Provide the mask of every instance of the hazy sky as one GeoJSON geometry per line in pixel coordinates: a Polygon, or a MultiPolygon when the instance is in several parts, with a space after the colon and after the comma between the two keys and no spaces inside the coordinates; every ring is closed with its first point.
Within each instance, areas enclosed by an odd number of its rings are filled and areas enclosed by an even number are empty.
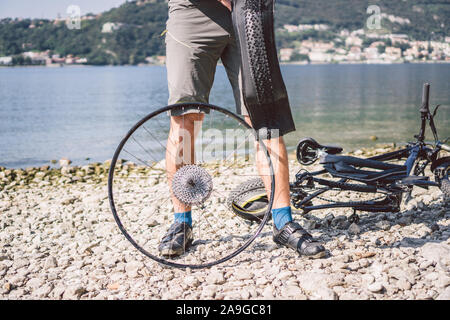
{"type": "Polygon", "coordinates": [[[68,17],[67,8],[71,5],[78,5],[81,9],[81,14],[84,15],[91,12],[94,13],[99,13],[114,7],[116,7],[127,1],[125,0],[0,0],[0,18],[10,17],[15,18],[15,17],[28,18],[56,18],[59,13],[62,18],[68,17]]]}

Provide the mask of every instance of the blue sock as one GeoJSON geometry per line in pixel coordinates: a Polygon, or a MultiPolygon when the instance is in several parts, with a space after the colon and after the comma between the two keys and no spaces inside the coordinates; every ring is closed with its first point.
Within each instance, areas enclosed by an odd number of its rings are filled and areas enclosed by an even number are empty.
{"type": "Polygon", "coordinates": [[[287,223],[293,221],[292,215],[291,212],[291,207],[289,206],[285,207],[276,209],[272,209],[272,218],[276,228],[279,230],[287,223]]]}
{"type": "Polygon", "coordinates": [[[192,220],[191,211],[187,211],[187,212],[180,213],[176,213],[174,214],[175,222],[183,223],[183,222],[188,224],[188,225],[192,226],[192,220]]]}

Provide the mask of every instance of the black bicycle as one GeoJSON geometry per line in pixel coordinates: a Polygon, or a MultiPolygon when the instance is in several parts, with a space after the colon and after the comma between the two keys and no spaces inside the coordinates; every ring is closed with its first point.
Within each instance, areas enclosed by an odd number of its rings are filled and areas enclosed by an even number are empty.
{"type": "MultiPolygon", "coordinates": [[[[439,105],[431,113],[429,106],[430,84],[425,84],[423,88],[422,105],[420,109],[421,119],[421,126],[419,134],[415,136],[416,141],[409,143],[402,149],[366,159],[350,156],[339,155],[344,150],[339,147],[321,145],[312,138],[303,139],[298,143],[296,154],[298,162],[304,166],[308,166],[320,159],[322,170],[310,172],[302,168],[295,176],[295,181],[290,186],[292,206],[299,211],[305,213],[315,210],[334,208],[352,208],[354,212],[351,219],[359,219],[355,211],[377,212],[399,212],[404,193],[411,194],[413,187],[439,187],[446,196],[450,198],[450,183],[449,179],[450,163],[450,157],[439,157],[442,150],[450,153],[450,146],[439,140],[438,134],[434,121],[439,105]],[[329,194],[333,191],[345,191],[374,194],[372,200],[339,202],[334,200],[329,194]],[[425,130],[428,122],[434,137],[434,143],[425,143],[425,130]],[[433,181],[426,175],[425,170],[429,165],[434,177],[433,181]],[[392,163],[392,161],[406,160],[403,164],[392,163]],[[319,199],[321,204],[315,204],[319,199]],[[333,179],[326,178],[331,175],[333,179]]],[[[252,221],[259,221],[264,217],[267,210],[268,199],[262,179],[256,178],[244,182],[231,192],[228,201],[228,205],[232,212],[244,219],[252,221]]]]}

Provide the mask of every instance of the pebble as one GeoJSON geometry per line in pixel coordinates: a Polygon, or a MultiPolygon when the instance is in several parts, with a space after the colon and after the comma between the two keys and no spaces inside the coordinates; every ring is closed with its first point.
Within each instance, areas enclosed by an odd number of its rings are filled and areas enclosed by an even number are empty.
{"type": "Polygon", "coordinates": [[[375,293],[379,292],[383,290],[383,285],[381,283],[377,282],[376,282],[374,283],[373,283],[367,286],[367,289],[372,292],[375,293]]]}
{"type": "Polygon", "coordinates": [[[312,296],[320,300],[337,300],[337,295],[332,289],[324,287],[320,287],[319,289],[314,292],[312,296]]]}
{"type": "Polygon", "coordinates": [[[66,158],[63,158],[59,160],[59,164],[61,167],[65,167],[69,166],[72,162],[72,161],[66,158]]]}
{"type": "Polygon", "coordinates": [[[363,282],[367,285],[368,285],[372,284],[375,280],[375,277],[373,275],[369,274],[364,274],[362,277],[363,282]]]}
{"type": "Polygon", "coordinates": [[[204,287],[203,286],[202,292],[202,296],[206,298],[214,298],[218,290],[218,287],[214,285],[209,285],[204,287]]]}
{"type": "Polygon", "coordinates": [[[446,301],[450,300],[450,286],[448,287],[444,290],[444,291],[440,293],[436,299],[437,300],[448,300],[446,301]]]}
{"type": "Polygon", "coordinates": [[[348,221],[346,216],[340,215],[342,216],[338,216],[331,222],[331,226],[338,229],[346,229],[350,226],[350,222],[348,221]]]}
{"type": "Polygon", "coordinates": [[[219,271],[214,271],[216,272],[211,272],[206,278],[206,282],[210,284],[215,284],[220,285],[225,283],[224,273],[219,271]]]}
{"type": "Polygon", "coordinates": [[[292,272],[290,271],[283,271],[279,274],[278,274],[277,278],[283,281],[287,280],[292,277],[292,272]]]}
{"type": "Polygon", "coordinates": [[[402,278],[397,281],[397,286],[402,290],[406,290],[406,291],[411,289],[411,284],[406,279],[402,278]]]}
{"type": "Polygon", "coordinates": [[[360,227],[355,223],[353,223],[349,226],[348,231],[349,233],[355,235],[359,234],[361,231],[360,227]]]}
{"type": "Polygon", "coordinates": [[[283,288],[282,292],[286,297],[293,298],[304,296],[302,290],[297,286],[291,285],[284,288],[283,288]]]}
{"type": "Polygon", "coordinates": [[[378,228],[385,231],[389,230],[391,227],[391,225],[389,221],[383,220],[378,222],[374,225],[378,228]]]}
{"type": "Polygon", "coordinates": [[[252,271],[243,269],[239,269],[241,270],[236,270],[236,274],[235,275],[236,279],[241,280],[248,280],[252,279],[254,275],[252,271]]]}
{"type": "MultiPolygon", "coordinates": [[[[274,293],[273,289],[269,286],[265,288],[262,294],[263,298],[269,300],[273,300],[274,298],[274,293]]],[[[290,297],[294,298],[296,297],[292,296],[290,297]]]]}
{"type": "Polygon", "coordinates": [[[83,294],[87,293],[86,289],[84,287],[80,286],[71,286],[66,289],[65,290],[63,296],[64,299],[71,299],[69,300],[79,299],[83,294]]]}
{"type": "Polygon", "coordinates": [[[187,285],[194,288],[199,286],[200,282],[197,278],[198,277],[192,276],[188,276],[184,278],[183,282],[187,285]]]}
{"type": "Polygon", "coordinates": [[[57,267],[57,261],[55,257],[49,257],[45,260],[44,267],[46,269],[48,269],[57,267]]]}

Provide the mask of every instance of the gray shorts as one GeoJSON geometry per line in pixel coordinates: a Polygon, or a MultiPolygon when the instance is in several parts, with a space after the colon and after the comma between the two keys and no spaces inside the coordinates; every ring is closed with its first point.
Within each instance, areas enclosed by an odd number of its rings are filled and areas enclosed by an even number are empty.
{"type": "MultiPolygon", "coordinates": [[[[169,0],[169,18],[167,22],[166,43],[166,61],[169,95],[169,104],[192,102],[209,103],[209,96],[213,84],[217,62],[221,59],[232,87],[235,100],[237,114],[248,115],[244,102],[242,90],[242,83],[240,59],[240,51],[234,36],[231,14],[219,1],[211,0],[169,0]]],[[[172,111],[173,116],[189,113],[202,112],[197,109],[188,109],[176,113],[172,111]]]]}

